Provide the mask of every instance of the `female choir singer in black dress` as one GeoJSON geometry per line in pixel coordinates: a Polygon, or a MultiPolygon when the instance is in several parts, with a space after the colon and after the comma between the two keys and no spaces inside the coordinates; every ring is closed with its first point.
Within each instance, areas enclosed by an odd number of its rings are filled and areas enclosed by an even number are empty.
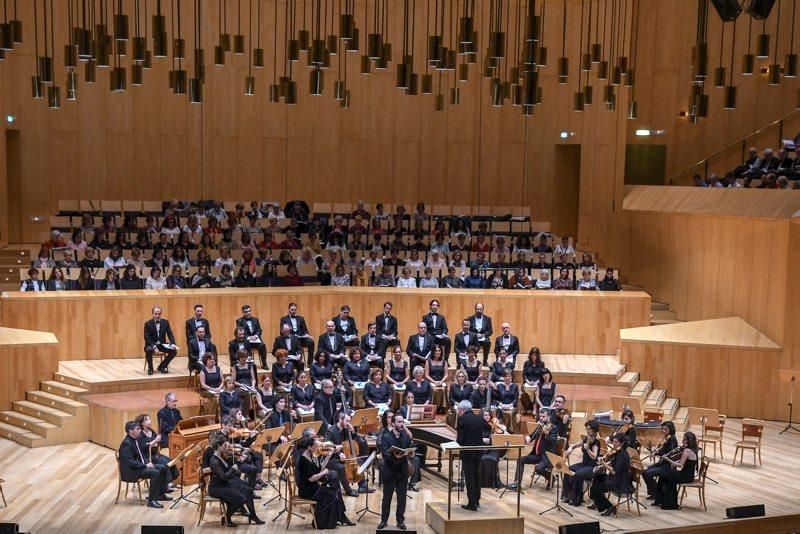
{"type": "Polygon", "coordinates": [[[407,383],[407,393],[414,393],[415,404],[431,404],[433,393],[433,388],[430,382],[425,379],[425,373],[423,367],[417,365],[413,370],[413,380],[407,383]]]}
{"type": "Polygon", "coordinates": [[[624,435],[617,433],[612,436],[609,451],[594,469],[595,474],[590,491],[590,497],[594,503],[588,508],[597,510],[604,516],[616,515],[616,507],[611,504],[605,494],[610,490],[621,492],[628,492],[632,491],[630,472],[630,457],[627,451],[627,441],[624,435]]]}
{"type": "Polygon", "coordinates": [[[332,376],[333,368],[329,360],[329,357],[327,352],[323,350],[318,350],[315,354],[313,364],[312,362],[310,371],[313,382],[316,389],[321,389],[322,380],[330,380],[332,376]]]}
{"type": "Polygon", "coordinates": [[[696,436],[690,431],[683,434],[682,447],[672,455],[665,456],[664,460],[670,464],[674,469],[660,476],[657,485],[654,506],[660,506],[662,510],[678,510],[678,484],[693,482],[698,463],[698,449],[696,436]]]}
{"type": "Polygon", "coordinates": [[[233,411],[242,410],[243,408],[242,400],[233,377],[229,376],[224,379],[224,388],[219,397],[220,413],[224,415],[230,414],[233,411]]]}
{"type": "Polygon", "coordinates": [[[316,395],[316,390],[314,386],[310,384],[308,375],[305,371],[301,371],[297,376],[297,383],[291,389],[292,406],[299,416],[308,415],[313,415],[313,411],[314,399],[316,395]]]}
{"type": "Polygon", "coordinates": [[[387,383],[383,381],[383,372],[381,368],[373,368],[370,374],[370,382],[366,384],[363,394],[364,400],[367,407],[376,407],[380,410],[382,406],[387,407],[392,398],[392,392],[387,383]]]}
{"type": "Polygon", "coordinates": [[[248,523],[265,524],[258,516],[255,511],[253,499],[253,490],[241,480],[239,470],[232,460],[232,451],[229,444],[223,437],[212,440],[211,446],[215,452],[208,463],[211,470],[211,478],[208,489],[208,494],[223,501],[226,509],[226,524],[230,527],[238,526],[232,520],[232,516],[245,506],[247,510],[248,523]]]}
{"type": "Polygon", "coordinates": [[[456,405],[463,400],[470,400],[472,394],[473,388],[467,381],[467,375],[465,369],[458,369],[454,376],[454,382],[450,385],[448,397],[449,404],[451,409],[455,410],[456,405]]]}
{"type": "Polygon", "coordinates": [[[346,515],[344,502],[335,475],[322,465],[327,457],[320,458],[315,452],[318,445],[314,438],[307,436],[300,439],[297,444],[297,449],[300,454],[297,463],[296,481],[298,488],[298,496],[315,501],[315,528],[320,529],[332,529],[339,525],[356,526],[346,515]]]}
{"type": "Polygon", "coordinates": [[[220,370],[216,364],[216,359],[213,353],[207,352],[202,356],[202,364],[201,371],[199,375],[200,385],[200,393],[203,398],[216,398],[222,392],[222,375],[220,370]]]}
{"type": "Polygon", "coordinates": [[[545,368],[544,362],[542,360],[540,351],[538,347],[533,347],[530,351],[528,357],[523,366],[523,389],[520,401],[525,411],[527,412],[532,410],[535,402],[535,392],[542,374],[545,368]]]}
{"type": "Polygon", "coordinates": [[[393,350],[392,357],[386,362],[385,373],[384,373],[387,378],[387,383],[392,387],[395,392],[404,391],[407,383],[410,379],[409,364],[403,358],[402,350],[400,346],[395,346],[393,350]]]}
{"type": "Polygon", "coordinates": [[[277,361],[272,368],[272,379],[275,386],[280,392],[289,393],[291,389],[295,376],[295,368],[293,364],[287,361],[288,353],[287,349],[279,349],[274,352],[277,361]]]}
{"type": "Polygon", "coordinates": [[[506,348],[501,348],[497,356],[497,358],[490,368],[490,379],[493,384],[496,384],[503,381],[503,375],[506,370],[511,370],[513,373],[514,367],[514,362],[508,359],[506,348]]]}
{"type": "Polygon", "coordinates": [[[552,379],[552,374],[549,369],[544,369],[537,385],[537,389],[536,404],[538,405],[538,409],[550,407],[556,394],[556,385],[552,379]]]}
{"type": "Polygon", "coordinates": [[[678,447],[678,443],[675,434],[676,430],[672,421],[666,421],[661,424],[662,439],[656,446],[652,452],[654,460],[658,457],[658,461],[649,466],[641,475],[644,480],[647,488],[647,499],[654,499],[656,491],[656,479],[662,475],[671,471],[672,467],[664,458],[665,455],[678,447]]]}
{"type": "Polygon", "coordinates": [[[598,439],[599,423],[595,420],[590,420],[585,423],[586,435],[582,440],[569,447],[565,453],[567,459],[573,450],[580,448],[582,455],[581,462],[569,466],[570,471],[574,472],[573,476],[564,476],[561,499],[573,506],[579,506],[583,503],[584,483],[592,478],[594,469],[597,465],[597,459],[600,452],[600,444],[598,439]]]}
{"type": "Polygon", "coordinates": [[[467,359],[461,363],[461,367],[466,373],[468,383],[475,387],[476,383],[482,372],[482,367],[477,358],[477,347],[470,345],[467,349],[467,359]]]}
{"type": "Polygon", "coordinates": [[[433,398],[433,403],[437,405],[437,409],[442,413],[445,407],[447,391],[446,392],[449,367],[448,363],[443,357],[443,351],[441,345],[435,345],[430,359],[425,362],[425,377],[434,389],[433,398]]]}
{"type": "MultiPolygon", "coordinates": [[[[255,366],[251,359],[249,362],[250,354],[245,350],[239,350],[236,354],[236,364],[231,368],[231,373],[235,379],[236,387],[256,388],[257,381],[256,377],[257,373],[255,366]]],[[[244,413],[249,413],[253,406],[252,398],[256,395],[246,390],[240,393],[244,413]]]]}
{"type": "Polygon", "coordinates": [[[274,406],[274,402],[275,392],[272,386],[272,380],[270,374],[264,374],[261,385],[258,389],[258,396],[256,399],[258,406],[258,417],[262,418],[266,416],[268,412],[272,410],[274,406]]]}

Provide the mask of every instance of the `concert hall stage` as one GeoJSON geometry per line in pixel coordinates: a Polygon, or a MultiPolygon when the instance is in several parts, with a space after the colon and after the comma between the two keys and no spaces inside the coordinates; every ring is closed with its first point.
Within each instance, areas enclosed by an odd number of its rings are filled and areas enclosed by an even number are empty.
{"type": "MultiPolygon", "coordinates": [[[[472,534],[482,531],[497,531],[506,534],[522,534],[524,530],[524,516],[516,517],[515,503],[507,503],[492,497],[481,500],[480,512],[472,512],[462,509],[459,503],[453,502],[451,506],[451,518],[447,518],[447,503],[438,501],[427,502],[425,506],[425,521],[433,530],[437,534],[472,534]]],[[[515,496],[513,491],[508,495],[515,496]]]]}

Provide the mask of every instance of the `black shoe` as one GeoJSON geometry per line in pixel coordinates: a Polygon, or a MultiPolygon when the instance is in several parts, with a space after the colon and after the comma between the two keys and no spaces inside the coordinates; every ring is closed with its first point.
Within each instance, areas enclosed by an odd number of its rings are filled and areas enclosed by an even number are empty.
{"type": "Polygon", "coordinates": [[[377,529],[380,530],[384,529],[387,525],[387,521],[382,520],[379,524],[378,523],[377,529]]]}
{"type": "Polygon", "coordinates": [[[617,510],[615,506],[611,506],[601,513],[602,516],[610,516],[615,515],[617,510]]]}
{"type": "Polygon", "coordinates": [[[361,494],[371,493],[375,493],[375,489],[374,488],[360,487],[358,489],[358,493],[361,494]]]}
{"type": "Polygon", "coordinates": [[[471,511],[477,511],[478,509],[479,508],[475,505],[471,505],[467,504],[468,505],[462,505],[461,507],[466,510],[471,511]]]}
{"type": "Polygon", "coordinates": [[[158,502],[157,500],[148,500],[146,506],[152,508],[163,508],[163,505],[158,502]]]}
{"type": "Polygon", "coordinates": [[[159,373],[166,374],[168,374],[168,370],[166,368],[158,367],[157,369],[159,373]]]}
{"type": "Polygon", "coordinates": [[[236,527],[239,526],[230,519],[227,519],[225,525],[225,526],[230,527],[236,527]]]}
{"type": "Polygon", "coordinates": [[[340,523],[345,526],[356,526],[356,524],[351,521],[347,516],[344,516],[340,523]]]}
{"type": "Polygon", "coordinates": [[[258,517],[259,516],[253,514],[248,516],[248,524],[253,524],[260,525],[266,523],[262,520],[258,517]]]}
{"type": "Polygon", "coordinates": [[[401,530],[405,531],[407,528],[404,522],[398,522],[397,525],[397,527],[401,530]]]}
{"type": "Polygon", "coordinates": [[[154,374],[154,370],[152,369],[148,369],[147,373],[148,375],[149,376],[154,374]]]}
{"type": "Polygon", "coordinates": [[[588,506],[589,511],[590,510],[595,510],[597,509],[595,504],[593,503],[588,506]]]}
{"type": "Polygon", "coordinates": [[[352,497],[358,497],[359,493],[351,490],[344,494],[347,496],[352,497]]]}

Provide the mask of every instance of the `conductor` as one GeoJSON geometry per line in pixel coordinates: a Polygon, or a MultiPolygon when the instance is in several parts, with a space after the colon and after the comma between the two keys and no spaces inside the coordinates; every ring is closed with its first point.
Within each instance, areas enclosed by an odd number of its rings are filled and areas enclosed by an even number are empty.
{"type": "MultiPolygon", "coordinates": [[[[472,405],[470,401],[464,400],[457,405],[458,416],[457,431],[457,441],[460,446],[480,446],[484,445],[482,437],[485,433],[490,433],[491,429],[489,425],[483,418],[472,411],[472,405]]],[[[477,450],[475,451],[464,451],[460,453],[463,468],[468,499],[468,504],[461,506],[464,510],[477,511],[480,503],[481,488],[480,465],[484,451],[477,450]]]]}
{"type": "Polygon", "coordinates": [[[391,429],[383,434],[379,447],[384,461],[381,473],[383,488],[383,494],[381,514],[381,519],[378,529],[380,530],[386,527],[388,521],[393,493],[397,493],[396,521],[399,529],[406,530],[404,522],[408,483],[410,474],[409,467],[409,462],[413,452],[408,455],[398,451],[392,452],[391,448],[406,449],[411,448],[411,438],[404,427],[404,417],[398,413],[393,416],[391,429]]]}

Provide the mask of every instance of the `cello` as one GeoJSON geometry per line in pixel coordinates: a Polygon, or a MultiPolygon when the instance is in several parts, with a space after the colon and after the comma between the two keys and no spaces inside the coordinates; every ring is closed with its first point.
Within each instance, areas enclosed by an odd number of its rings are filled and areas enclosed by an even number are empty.
{"type": "MultiPolygon", "coordinates": [[[[358,445],[354,443],[352,434],[353,430],[352,424],[348,424],[347,431],[347,446],[343,443],[342,452],[345,456],[344,465],[345,478],[349,484],[359,483],[364,479],[364,475],[358,473],[359,466],[358,461],[358,445]]],[[[347,414],[350,411],[347,402],[346,395],[340,389],[343,413],[347,414]]]]}

